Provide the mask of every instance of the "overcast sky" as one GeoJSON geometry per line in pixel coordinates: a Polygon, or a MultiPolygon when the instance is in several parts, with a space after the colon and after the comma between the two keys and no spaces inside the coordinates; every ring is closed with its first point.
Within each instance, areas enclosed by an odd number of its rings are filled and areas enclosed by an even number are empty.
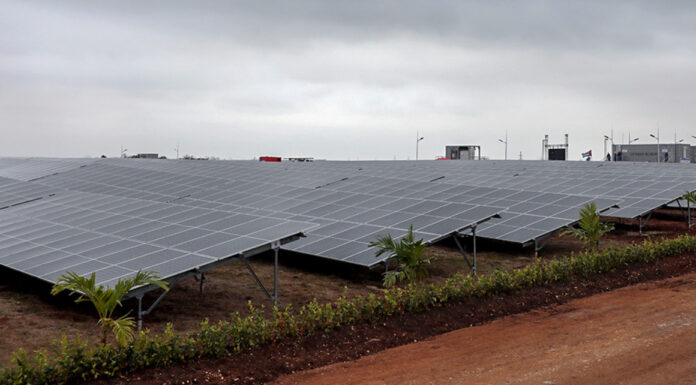
{"type": "Polygon", "coordinates": [[[587,2],[531,1],[506,2],[490,1],[261,1],[0,1],[0,156],[118,156],[121,144],[133,152],[157,152],[172,158],[178,142],[182,153],[244,159],[265,155],[300,156],[334,159],[415,159],[416,130],[425,138],[420,145],[420,159],[430,159],[443,154],[445,144],[480,144],[486,157],[503,158],[505,146],[497,141],[509,133],[509,158],[539,159],[543,134],[549,134],[552,143],[562,142],[564,132],[570,135],[570,159],[580,159],[580,153],[592,149],[596,159],[601,157],[604,136],[613,129],[615,142],[627,141],[629,133],[646,144],[659,125],[662,141],[673,142],[675,129],[680,140],[696,135],[696,6],[694,2],[618,1],[587,2]]]}

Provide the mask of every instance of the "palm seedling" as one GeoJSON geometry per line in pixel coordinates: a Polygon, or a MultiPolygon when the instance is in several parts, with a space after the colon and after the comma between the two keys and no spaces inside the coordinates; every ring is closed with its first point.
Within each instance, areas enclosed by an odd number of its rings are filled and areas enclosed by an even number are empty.
{"type": "Polygon", "coordinates": [[[392,286],[399,281],[404,281],[421,280],[428,275],[428,271],[427,266],[431,263],[432,257],[423,257],[423,252],[427,245],[422,239],[415,240],[412,224],[407,234],[397,241],[392,238],[391,234],[380,237],[375,241],[371,242],[370,246],[376,246],[378,249],[376,253],[376,258],[386,254],[388,259],[394,259],[397,263],[396,269],[385,273],[384,278],[384,285],[388,287],[392,286]]]}
{"type": "Polygon", "coordinates": [[[75,294],[79,296],[75,302],[91,302],[97,311],[99,318],[98,324],[102,329],[101,344],[107,344],[108,330],[112,328],[116,341],[123,346],[133,340],[135,321],[128,313],[115,319],[113,314],[116,309],[122,306],[121,299],[132,289],[139,286],[154,284],[168,291],[168,283],[160,280],[158,276],[153,273],[139,271],[136,275],[131,278],[119,280],[113,287],[96,286],[94,272],[88,279],[73,272],[62,275],[52,289],[51,294],[56,295],[66,290],[70,291],[70,295],[75,294]]]}
{"type": "Polygon", "coordinates": [[[600,238],[607,233],[614,230],[614,225],[610,223],[604,223],[600,221],[600,217],[594,202],[590,202],[581,208],[579,213],[580,219],[576,227],[566,227],[561,233],[561,235],[569,235],[579,239],[585,243],[585,247],[594,250],[599,246],[600,238]]]}

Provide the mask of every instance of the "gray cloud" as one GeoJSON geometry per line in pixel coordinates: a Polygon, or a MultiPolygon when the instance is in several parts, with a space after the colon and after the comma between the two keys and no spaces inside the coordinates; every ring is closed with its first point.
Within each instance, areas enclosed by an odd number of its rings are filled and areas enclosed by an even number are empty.
{"type": "Polygon", "coordinates": [[[121,143],[134,151],[157,151],[171,156],[177,140],[184,152],[239,158],[268,154],[311,156],[344,159],[403,159],[414,155],[416,129],[426,136],[420,151],[427,159],[443,152],[444,145],[459,142],[482,144],[485,154],[502,158],[502,147],[496,140],[509,131],[511,156],[522,151],[526,159],[538,157],[541,137],[546,133],[561,142],[563,133],[570,133],[572,154],[592,148],[599,154],[602,135],[614,128],[617,143],[621,134],[646,137],[660,124],[663,131],[690,138],[694,115],[688,105],[696,89],[695,10],[693,3],[611,2],[444,2],[333,2],[301,0],[292,2],[230,1],[178,2],[0,1],[0,128],[3,138],[0,155],[116,155],[121,143]]]}

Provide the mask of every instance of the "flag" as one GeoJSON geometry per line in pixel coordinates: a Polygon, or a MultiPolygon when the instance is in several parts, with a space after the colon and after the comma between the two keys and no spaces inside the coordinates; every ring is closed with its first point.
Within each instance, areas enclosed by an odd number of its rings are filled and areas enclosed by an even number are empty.
{"type": "Polygon", "coordinates": [[[592,151],[590,149],[588,152],[582,153],[582,157],[584,158],[593,156],[592,155],[592,151]]]}

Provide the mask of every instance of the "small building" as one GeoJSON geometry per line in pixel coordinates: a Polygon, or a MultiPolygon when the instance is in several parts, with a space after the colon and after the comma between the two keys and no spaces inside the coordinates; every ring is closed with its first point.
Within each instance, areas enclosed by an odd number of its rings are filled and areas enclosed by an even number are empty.
{"type": "Polygon", "coordinates": [[[472,160],[481,159],[481,150],[479,145],[447,145],[445,153],[445,158],[455,160],[472,160]]]}
{"type": "Polygon", "coordinates": [[[140,153],[132,157],[134,158],[151,159],[158,159],[159,157],[157,153],[140,153]]]}
{"type": "Polygon", "coordinates": [[[655,144],[617,144],[613,145],[611,155],[613,160],[620,161],[653,162],[658,162],[671,163],[694,163],[694,147],[689,144],[679,143],[662,143],[658,146],[655,142],[655,144]]]}

